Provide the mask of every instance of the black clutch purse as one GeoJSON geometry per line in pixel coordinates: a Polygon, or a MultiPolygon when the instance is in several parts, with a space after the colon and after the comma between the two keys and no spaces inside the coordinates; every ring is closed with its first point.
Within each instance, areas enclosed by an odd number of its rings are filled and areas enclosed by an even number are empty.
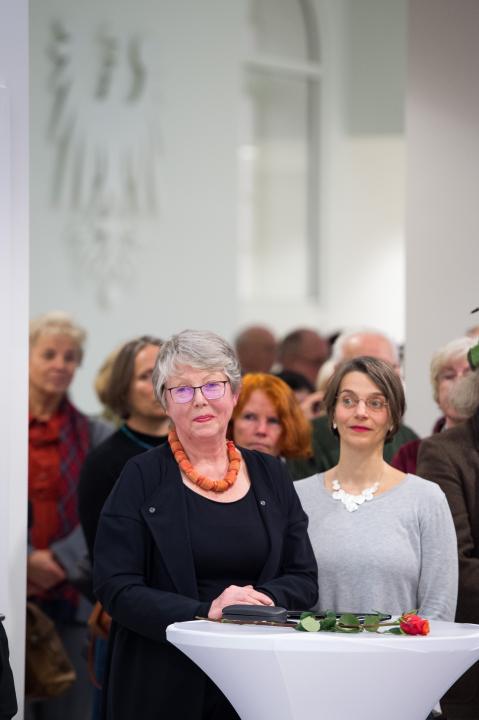
{"type": "Polygon", "coordinates": [[[222,618],[226,620],[231,620],[247,622],[270,622],[287,623],[288,612],[285,608],[274,606],[257,605],[235,604],[223,608],[222,614],[222,618]]]}

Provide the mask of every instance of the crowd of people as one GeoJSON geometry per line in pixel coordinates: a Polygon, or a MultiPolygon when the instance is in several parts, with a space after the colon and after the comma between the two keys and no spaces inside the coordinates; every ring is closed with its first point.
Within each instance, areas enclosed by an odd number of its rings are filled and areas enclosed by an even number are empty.
{"type": "MultiPolygon", "coordinates": [[[[429,619],[479,622],[479,519],[475,510],[479,479],[479,371],[473,372],[466,356],[478,340],[473,331],[433,352],[431,363],[432,393],[441,413],[430,438],[422,439],[402,421],[406,405],[400,353],[395,341],[373,328],[346,331],[327,338],[311,328],[298,328],[278,342],[271,329],[258,325],[243,329],[232,346],[212,332],[183,331],[164,341],[151,335],[134,338],[114,349],[99,370],[94,384],[103,407],[102,417],[88,417],[73,405],[68,392],[83,355],[85,332],[64,312],[52,312],[31,321],[30,344],[28,598],[52,620],[77,675],[67,690],[58,696],[26,698],[26,720],[120,720],[180,717],[186,720],[226,720],[239,717],[221,691],[185,656],[165,640],[167,625],[198,616],[219,619],[224,607],[236,603],[309,609],[367,612],[377,608],[394,615],[413,609],[429,619]],[[86,662],[87,620],[96,602],[108,618],[108,638],[97,639],[86,662]]],[[[461,678],[430,715],[459,720],[479,716],[479,663],[461,678]]]]}

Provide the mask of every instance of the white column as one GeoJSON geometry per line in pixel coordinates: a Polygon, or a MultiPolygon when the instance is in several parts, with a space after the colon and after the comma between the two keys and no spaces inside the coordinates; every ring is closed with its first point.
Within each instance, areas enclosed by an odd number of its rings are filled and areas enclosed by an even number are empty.
{"type": "MultiPolygon", "coordinates": [[[[28,0],[0,0],[0,314],[1,351],[0,356],[0,435],[1,441],[0,464],[0,611],[7,616],[5,626],[9,637],[12,663],[20,706],[23,693],[26,535],[27,517],[27,424],[28,402],[27,364],[28,352],[28,225],[29,221],[28,186],[28,0]]],[[[17,717],[23,717],[22,707],[17,717]]]]}
{"type": "Polygon", "coordinates": [[[466,327],[477,323],[477,316],[471,316],[468,311],[479,305],[479,215],[477,211],[477,197],[479,181],[479,90],[477,79],[479,64],[479,2],[472,0],[411,0],[409,22],[409,72],[407,96],[407,243],[406,378],[409,410],[407,422],[424,435],[430,434],[432,421],[439,414],[432,401],[428,375],[429,363],[433,351],[452,339],[464,334],[466,327]]]}

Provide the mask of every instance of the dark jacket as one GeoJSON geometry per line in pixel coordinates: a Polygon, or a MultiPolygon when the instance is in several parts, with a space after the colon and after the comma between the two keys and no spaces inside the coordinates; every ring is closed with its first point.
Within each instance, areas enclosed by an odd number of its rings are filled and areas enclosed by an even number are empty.
{"type": "MultiPolygon", "coordinates": [[[[192,550],[189,540],[185,495],[180,473],[168,445],[145,453],[129,461],[102,511],[94,550],[94,579],[96,595],[114,619],[106,691],[108,720],[130,720],[133,716],[146,720],[175,717],[187,720],[200,717],[204,688],[204,676],[190,660],[164,639],[168,624],[192,619],[208,612],[209,603],[199,601],[192,550]]],[[[317,598],[317,567],[307,533],[307,518],[301,507],[289,475],[280,460],[257,452],[242,450],[252,484],[270,541],[270,553],[255,587],[270,594],[278,605],[291,608],[305,608],[313,605],[317,598]]]]}
{"type": "Polygon", "coordinates": [[[0,720],[10,720],[17,712],[17,703],[13,677],[9,660],[9,650],[7,637],[2,623],[3,617],[0,616],[0,720]]]}
{"type": "Polygon", "coordinates": [[[163,444],[167,438],[147,435],[126,427],[127,434],[120,428],[91,451],[87,456],[81,470],[78,491],[78,512],[88,549],[90,560],[93,561],[93,550],[95,537],[102,508],[128,460],[144,452],[148,446],[151,448],[163,444]]]}
{"type": "MultiPolygon", "coordinates": [[[[333,433],[327,416],[321,416],[312,420],[312,442],[313,456],[308,459],[301,458],[288,460],[287,464],[291,474],[295,480],[301,479],[317,473],[324,472],[337,465],[339,460],[340,445],[338,436],[333,433]]],[[[386,462],[391,462],[392,457],[402,445],[419,437],[408,426],[401,424],[396,434],[384,446],[383,454],[386,462]]]]}
{"type": "MultiPolygon", "coordinates": [[[[399,448],[392,458],[390,464],[397,469],[407,474],[417,474],[417,462],[420,443],[423,442],[419,439],[418,439],[407,442],[399,448]]],[[[432,433],[435,434],[443,431],[445,425],[446,419],[445,417],[441,417],[435,422],[432,433]]]]}
{"type": "MultiPolygon", "coordinates": [[[[419,475],[439,484],[447,497],[454,520],[458,541],[459,563],[459,588],[456,621],[461,622],[479,623],[479,410],[475,416],[464,424],[424,440],[420,445],[417,470],[419,475]]],[[[446,710],[449,706],[451,716],[456,718],[456,712],[462,708],[474,714],[465,714],[464,717],[479,717],[479,662],[451,688],[445,697],[444,702],[446,710]]]]}

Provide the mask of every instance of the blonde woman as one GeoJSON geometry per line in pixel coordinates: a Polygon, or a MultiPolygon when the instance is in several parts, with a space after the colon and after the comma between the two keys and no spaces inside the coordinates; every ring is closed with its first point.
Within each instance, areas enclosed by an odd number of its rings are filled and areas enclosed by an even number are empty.
{"type": "Polygon", "coordinates": [[[67,717],[71,720],[83,720],[89,712],[92,698],[82,651],[85,631],[82,621],[87,617],[87,610],[82,611],[81,597],[68,580],[75,574],[78,561],[86,554],[86,545],[78,520],[77,491],[80,471],[89,449],[105,439],[111,432],[110,426],[100,421],[92,421],[73,405],[68,396],[68,390],[81,363],[86,333],[65,312],[51,312],[33,320],[30,327],[29,395],[29,504],[32,523],[29,532],[29,551],[27,565],[28,594],[54,622],[77,672],[77,680],[65,694],[57,698],[27,704],[26,719],[59,720],[67,717]]]}

